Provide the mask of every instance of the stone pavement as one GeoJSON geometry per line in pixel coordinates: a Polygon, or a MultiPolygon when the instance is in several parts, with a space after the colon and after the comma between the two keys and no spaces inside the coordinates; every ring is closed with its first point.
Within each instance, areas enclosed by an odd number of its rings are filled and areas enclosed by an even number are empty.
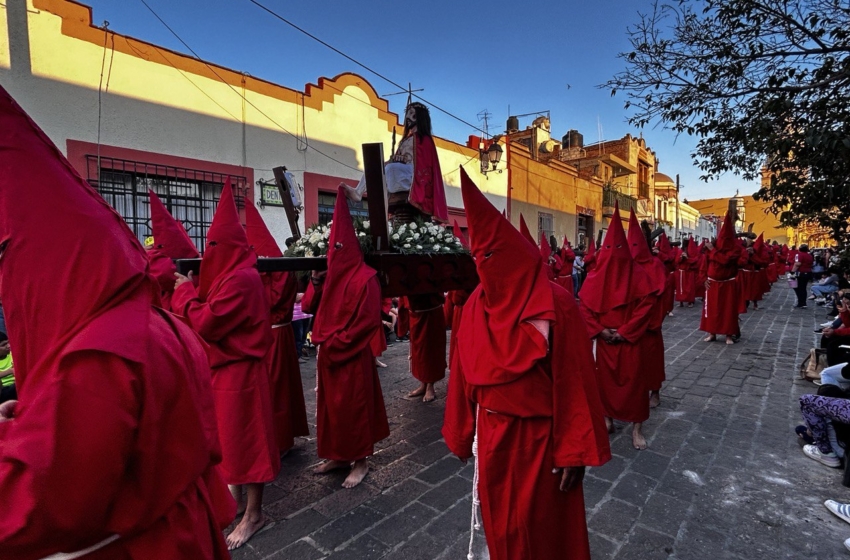
{"type": "MultiPolygon", "coordinates": [[[[650,449],[639,452],[631,448],[628,426],[619,424],[612,441],[613,459],[604,467],[588,470],[584,485],[593,559],[603,560],[704,559],[773,560],[779,558],[847,558],[842,542],[850,535],[850,526],[830,514],[821,504],[827,498],[850,501],[850,491],[841,485],[841,473],[804,457],[792,429],[800,423],[798,397],[816,388],[796,377],[797,366],[817,340],[811,329],[827,317],[823,307],[792,311],[793,293],[780,281],[762,304],[764,309],[741,316],[743,337],[739,344],[704,343],[698,327],[700,308],[678,308],[664,326],[668,380],[662,392],[662,406],[655,410],[645,427],[650,449]]],[[[237,559],[364,559],[437,560],[466,558],[470,533],[472,469],[449,454],[440,436],[446,383],[438,384],[438,401],[428,404],[402,399],[405,393],[416,386],[407,369],[407,344],[395,343],[383,357],[390,367],[380,371],[392,436],[380,443],[365,482],[351,491],[340,488],[344,473],[318,477],[309,471],[317,463],[315,437],[301,439],[284,460],[279,480],[267,486],[265,512],[273,524],[232,555],[237,559]]],[[[301,368],[311,419],[315,411],[315,359],[301,368]]],[[[475,539],[476,558],[487,558],[483,534],[478,530],[475,539]]]]}

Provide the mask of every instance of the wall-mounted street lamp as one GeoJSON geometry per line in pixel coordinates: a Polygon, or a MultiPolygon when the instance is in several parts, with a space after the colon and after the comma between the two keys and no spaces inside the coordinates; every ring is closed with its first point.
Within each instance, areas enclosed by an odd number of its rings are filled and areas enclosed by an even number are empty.
{"type": "Polygon", "coordinates": [[[487,150],[481,149],[479,151],[481,171],[485,175],[489,172],[496,171],[501,174],[502,169],[496,169],[501,160],[503,153],[503,149],[498,142],[493,142],[487,150]]]}

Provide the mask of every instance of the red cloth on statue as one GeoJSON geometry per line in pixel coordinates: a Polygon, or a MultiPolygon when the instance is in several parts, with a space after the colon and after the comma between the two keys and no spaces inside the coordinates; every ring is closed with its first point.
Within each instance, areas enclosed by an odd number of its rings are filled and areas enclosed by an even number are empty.
{"type": "Polygon", "coordinates": [[[739,336],[740,332],[738,320],[738,308],[740,301],[736,279],[738,271],[738,260],[740,256],[740,250],[735,238],[734,227],[731,216],[727,215],[719,233],[716,246],[708,253],[708,279],[709,285],[706,293],[700,325],[700,329],[710,334],[721,334],[733,336],[739,336]]]}
{"type": "Polygon", "coordinates": [[[414,175],[408,199],[409,203],[438,222],[444,223],[448,222],[448,212],[441,169],[435,145],[432,136],[420,137],[414,133],[415,154],[414,167],[414,175]]]}
{"type": "Polygon", "coordinates": [[[163,309],[171,310],[170,302],[174,289],[177,269],[172,259],[189,259],[200,258],[198,251],[186,232],[181,223],[174,219],[153,190],[149,190],[150,202],[151,226],[154,239],[154,245],[147,253],[150,266],[150,273],[158,283],[160,300],[163,309]]]}
{"type": "Polygon", "coordinates": [[[343,187],[339,187],[329,242],[328,270],[315,316],[312,340],[318,347],[317,438],[317,452],[320,458],[342,461],[358,460],[373,454],[374,444],[389,436],[389,428],[373,350],[374,333],[382,331],[380,314],[381,304],[381,291],[375,270],[366,265],[355,233],[343,187]]]}
{"type": "Polygon", "coordinates": [[[201,264],[199,293],[191,283],[183,283],[175,289],[171,305],[209,345],[208,354],[211,368],[214,401],[223,457],[221,467],[225,481],[232,485],[268,482],[276,478],[280,465],[279,451],[275,435],[267,357],[272,341],[269,318],[269,305],[261,278],[255,267],[256,257],[248,244],[246,233],[240,223],[229,180],[224,189],[207,236],[207,247],[201,264]]]}
{"type": "MultiPolygon", "coordinates": [[[[270,316],[272,343],[267,357],[274,424],[277,446],[282,453],[294,447],[294,437],[309,436],[309,430],[299,362],[296,350],[292,320],[297,292],[297,281],[294,274],[282,272],[262,273],[261,277],[270,306],[270,316]]],[[[266,226],[261,215],[254,205],[248,204],[246,208],[246,231],[249,243],[254,249],[258,257],[283,257],[282,252],[266,226]]]]}
{"type": "Polygon", "coordinates": [[[539,560],[563,559],[567,550],[571,559],[590,559],[582,489],[579,485],[568,492],[559,492],[560,475],[548,475],[553,468],[604,464],[611,456],[596,385],[591,350],[575,301],[557,285],[546,281],[541,270],[541,258],[534,244],[528,244],[480,193],[462,169],[461,184],[469,221],[471,242],[481,282],[464,307],[459,345],[464,350],[455,354],[449,384],[443,433],[448,448],[463,459],[471,456],[474,435],[478,432],[478,472],[483,522],[490,558],[497,560],[528,558],[539,560]],[[549,340],[528,321],[550,321],[549,340]],[[511,354],[512,348],[486,345],[509,339],[522,351],[511,354]]]}
{"type": "Polygon", "coordinates": [[[421,296],[408,296],[410,307],[410,367],[413,377],[422,383],[434,383],[441,380],[445,377],[446,361],[446,325],[443,313],[443,303],[445,298],[441,293],[421,296]]]}
{"type": "Polygon", "coordinates": [[[220,457],[204,346],[192,331],[169,314],[154,307],[158,287],[148,274],[146,253],[120,216],[94,191],[15,102],[0,87],[0,239],[4,277],[0,290],[11,343],[15,350],[15,374],[19,399],[12,420],[0,423],[0,560],[35,560],[61,552],[78,552],[119,534],[114,541],[85,556],[85,560],[105,560],[118,558],[221,559],[230,558],[220,531],[234,518],[235,504],[214,469],[220,457]]]}

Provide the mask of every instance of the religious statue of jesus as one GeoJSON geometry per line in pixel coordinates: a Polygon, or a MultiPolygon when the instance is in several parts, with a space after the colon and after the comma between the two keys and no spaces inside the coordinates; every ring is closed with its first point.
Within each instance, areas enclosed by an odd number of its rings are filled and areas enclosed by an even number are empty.
{"type": "MultiPolygon", "coordinates": [[[[408,105],[405,114],[403,138],[391,160],[385,164],[384,170],[388,195],[388,212],[397,223],[410,223],[418,218],[444,223],[448,221],[448,215],[441,170],[434,141],[432,137],[430,113],[424,103],[414,102],[408,105]]],[[[342,184],[348,198],[356,202],[361,200],[366,191],[365,177],[362,177],[357,187],[352,187],[342,184]]]]}

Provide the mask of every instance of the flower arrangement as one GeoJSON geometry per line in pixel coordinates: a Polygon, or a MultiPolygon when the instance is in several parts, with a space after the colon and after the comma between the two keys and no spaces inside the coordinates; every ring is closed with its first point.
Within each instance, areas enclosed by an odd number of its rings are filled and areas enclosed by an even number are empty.
{"type": "MultiPolygon", "coordinates": [[[[448,254],[467,253],[460,240],[454,236],[451,230],[440,225],[417,220],[394,228],[391,222],[388,231],[391,249],[402,254],[448,254]]],[[[327,225],[315,224],[309,227],[301,238],[286,250],[286,257],[317,257],[327,255],[332,222],[327,225]]],[[[370,234],[370,225],[368,220],[354,219],[354,225],[363,253],[369,253],[372,249],[372,238],[370,234]]]]}

